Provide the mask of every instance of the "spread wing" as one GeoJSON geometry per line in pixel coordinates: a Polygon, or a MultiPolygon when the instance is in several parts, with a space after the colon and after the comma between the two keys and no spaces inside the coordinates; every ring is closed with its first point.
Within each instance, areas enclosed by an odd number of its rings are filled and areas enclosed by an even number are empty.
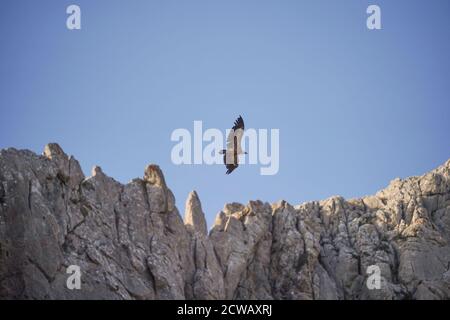
{"type": "Polygon", "coordinates": [[[243,119],[240,115],[235,121],[231,131],[230,132],[227,138],[227,152],[233,152],[236,150],[239,155],[242,151],[241,146],[241,141],[243,136],[244,130],[244,121],[243,119]]]}

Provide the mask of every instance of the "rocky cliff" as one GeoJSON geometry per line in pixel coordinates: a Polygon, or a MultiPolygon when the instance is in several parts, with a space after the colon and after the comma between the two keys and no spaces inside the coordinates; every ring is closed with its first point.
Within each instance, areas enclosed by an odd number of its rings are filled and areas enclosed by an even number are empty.
{"type": "Polygon", "coordinates": [[[194,191],[188,196],[183,220],[175,204],[175,200],[158,166],[148,165],[142,179],[135,179],[124,185],[105,175],[99,167],[95,167],[90,177],[85,177],[76,159],[68,155],[56,144],[48,144],[41,157],[29,151],[10,148],[0,151],[0,299],[47,299],[450,299],[450,161],[424,176],[392,181],[388,187],[373,196],[348,200],[339,197],[293,206],[283,201],[275,204],[252,200],[246,205],[235,203],[225,205],[208,235],[205,219],[198,196],[194,191]],[[78,265],[81,271],[81,289],[68,290],[66,283],[69,276],[66,272],[69,265],[78,265]],[[381,287],[369,290],[367,285],[368,267],[375,265],[380,269],[381,287]]]}

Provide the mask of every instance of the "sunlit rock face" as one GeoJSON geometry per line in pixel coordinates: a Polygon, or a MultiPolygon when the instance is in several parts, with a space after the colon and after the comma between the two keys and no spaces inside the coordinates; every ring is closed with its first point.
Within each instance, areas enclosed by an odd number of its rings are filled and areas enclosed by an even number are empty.
{"type": "Polygon", "coordinates": [[[146,166],[142,180],[138,178],[124,185],[107,176],[99,166],[94,167],[90,177],[85,177],[77,160],[67,155],[58,144],[46,145],[42,156],[26,150],[6,149],[0,151],[0,299],[450,299],[450,161],[424,176],[392,181],[387,188],[373,196],[348,200],[339,197],[293,206],[283,201],[273,204],[252,200],[246,205],[236,203],[226,204],[208,233],[199,195],[194,191],[188,195],[183,220],[175,204],[175,199],[165,180],[161,169],[155,165],[146,166]],[[81,289],[69,289],[67,268],[72,265],[80,266],[81,289]],[[379,281],[372,282],[374,266],[379,272],[379,281]]]}

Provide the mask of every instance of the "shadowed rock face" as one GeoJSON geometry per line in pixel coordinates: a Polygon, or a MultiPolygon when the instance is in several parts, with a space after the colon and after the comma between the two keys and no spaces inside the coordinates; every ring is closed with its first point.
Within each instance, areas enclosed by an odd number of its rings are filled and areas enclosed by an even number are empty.
{"type": "Polygon", "coordinates": [[[375,195],[359,199],[345,200],[340,197],[293,206],[283,201],[272,205],[254,200],[247,205],[235,203],[225,205],[208,235],[198,193],[192,192],[187,199],[184,222],[175,205],[175,200],[158,165],[149,165],[145,170],[143,179],[135,179],[124,185],[105,175],[99,166],[94,168],[90,177],[85,177],[78,162],[55,144],[48,144],[41,157],[27,150],[4,149],[0,151],[0,299],[316,299],[450,299],[450,161],[424,176],[392,181],[388,187],[375,195]],[[70,275],[65,272],[69,265],[79,265],[81,270],[81,290],[69,290],[65,284],[70,275]],[[381,272],[381,288],[369,290],[366,284],[368,266],[376,265],[381,272]]]}

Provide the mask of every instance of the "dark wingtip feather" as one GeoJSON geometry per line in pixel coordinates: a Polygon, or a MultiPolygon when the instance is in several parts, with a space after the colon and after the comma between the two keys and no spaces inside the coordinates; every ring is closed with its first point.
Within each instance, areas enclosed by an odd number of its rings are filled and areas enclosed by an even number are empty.
{"type": "Polygon", "coordinates": [[[239,117],[235,120],[233,128],[232,128],[233,130],[242,129],[244,130],[244,123],[243,119],[241,115],[239,115],[239,117]]]}
{"type": "Polygon", "coordinates": [[[236,167],[229,167],[231,168],[227,168],[226,174],[228,175],[232,173],[234,169],[238,168],[236,167]]]}

